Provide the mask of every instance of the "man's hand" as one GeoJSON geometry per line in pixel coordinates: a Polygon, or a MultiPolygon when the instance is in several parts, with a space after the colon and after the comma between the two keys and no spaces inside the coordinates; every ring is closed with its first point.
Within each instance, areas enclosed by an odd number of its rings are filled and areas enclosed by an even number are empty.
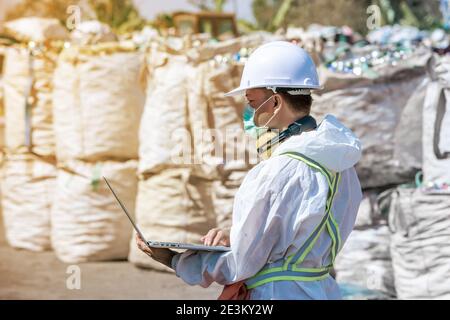
{"type": "Polygon", "coordinates": [[[136,234],[136,242],[139,249],[148,255],[155,260],[171,268],[171,264],[173,256],[177,253],[167,248],[150,248],[138,234],[136,234]]]}
{"type": "Polygon", "coordinates": [[[223,230],[219,228],[212,228],[205,236],[201,237],[201,241],[203,241],[204,245],[213,246],[221,245],[224,246],[230,246],[230,242],[229,231],[227,230],[223,230]]]}

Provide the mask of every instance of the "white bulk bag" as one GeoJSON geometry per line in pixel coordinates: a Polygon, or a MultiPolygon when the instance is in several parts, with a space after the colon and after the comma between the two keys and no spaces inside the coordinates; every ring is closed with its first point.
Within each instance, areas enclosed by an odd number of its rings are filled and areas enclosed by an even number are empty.
{"type": "Polygon", "coordinates": [[[58,169],[58,173],[54,201],[51,213],[52,233],[52,245],[59,259],[68,263],[125,259],[128,254],[129,241],[132,231],[132,227],[128,219],[104,181],[102,176],[106,177],[118,196],[131,214],[133,213],[137,186],[137,179],[136,172],[137,164],[135,160],[124,162],[115,162],[111,161],[92,163],[73,161],[66,163],[64,167],[58,169]]]}
{"type": "Polygon", "coordinates": [[[173,55],[155,50],[146,58],[150,76],[147,85],[147,94],[145,106],[141,121],[139,136],[139,173],[153,173],[168,167],[193,164],[192,154],[194,147],[191,140],[190,120],[188,114],[188,106],[186,86],[187,76],[191,69],[183,55],[173,55]]]}
{"type": "Polygon", "coordinates": [[[399,299],[450,299],[450,195],[435,195],[425,193],[418,189],[397,188],[393,195],[389,217],[389,223],[391,231],[391,252],[397,293],[399,299]]]}
{"type": "MultiPolygon", "coordinates": [[[[423,110],[423,174],[425,183],[434,183],[438,185],[446,184],[450,185],[450,83],[449,79],[450,69],[450,61],[447,57],[441,58],[435,58],[431,60],[429,73],[432,79],[427,88],[426,97],[423,110]]],[[[450,188],[447,192],[450,193],[450,188]]]]}
{"type": "Polygon", "coordinates": [[[95,52],[95,47],[91,48],[93,52],[81,51],[74,56],[76,48],[69,49],[62,53],[55,71],[53,100],[54,104],[54,125],[57,157],[60,163],[74,159],[89,161],[115,160],[120,161],[138,158],[138,136],[139,124],[145,99],[143,89],[140,84],[140,74],[142,66],[142,54],[135,51],[127,51],[117,44],[113,47],[109,48],[112,52],[95,52]]]}
{"type": "MultiPolygon", "coordinates": [[[[147,240],[180,242],[201,243],[200,238],[216,225],[216,221],[211,200],[211,181],[197,177],[190,168],[166,169],[139,182],[138,194],[136,202],[136,221],[147,240]]],[[[130,261],[139,266],[163,270],[168,270],[163,265],[154,262],[137,248],[134,237],[131,240],[130,261]]]]}
{"type": "Polygon", "coordinates": [[[32,152],[41,156],[53,156],[55,153],[52,112],[52,94],[53,88],[52,79],[56,61],[56,53],[50,50],[38,51],[31,51],[25,48],[17,47],[10,47],[6,49],[4,68],[4,76],[3,80],[4,86],[5,130],[5,143],[8,150],[14,154],[32,152]],[[25,113],[28,107],[29,112],[25,113]]]}
{"type": "Polygon", "coordinates": [[[56,187],[55,184],[56,172],[56,168],[54,163],[43,161],[38,158],[25,155],[8,155],[3,165],[1,181],[2,198],[1,200],[6,238],[9,244],[14,247],[35,251],[41,251],[50,249],[50,212],[56,187]]]}

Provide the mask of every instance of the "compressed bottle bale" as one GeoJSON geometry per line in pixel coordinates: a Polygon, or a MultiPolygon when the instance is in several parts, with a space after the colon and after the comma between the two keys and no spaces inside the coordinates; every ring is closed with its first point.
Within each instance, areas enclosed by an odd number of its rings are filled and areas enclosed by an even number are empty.
{"type": "Polygon", "coordinates": [[[442,185],[447,185],[445,192],[450,194],[450,101],[450,92],[449,88],[450,84],[450,60],[446,57],[441,58],[435,57],[431,60],[429,73],[432,80],[427,87],[426,96],[423,111],[423,137],[422,141],[423,145],[423,178],[425,184],[436,184],[443,191],[442,185]]]}
{"type": "Polygon", "coordinates": [[[56,168],[54,163],[44,161],[36,157],[29,155],[8,155],[3,165],[1,181],[2,199],[2,209],[7,242],[13,247],[35,251],[43,251],[51,248],[50,239],[50,216],[51,206],[55,192],[56,168]]]}
{"type": "MultiPolygon", "coordinates": [[[[136,221],[147,240],[197,243],[201,243],[200,238],[216,225],[215,217],[211,201],[211,181],[196,176],[190,167],[164,170],[139,181],[138,193],[136,207],[136,221]]],[[[133,237],[130,244],[131,248],[129,260],[137,266],[166,271],[170,269],[154,261],[139,250],[133,237]]]]}
{"type": "Polygon", "coordinates": [[[338,283],[357,287],[376,292],[378,297],[391,298],[395,297],[396,293],[394,283],[394,277],[390,252],[390,235],[386,220],[381,219],[375,203],[377,194],[376,192],[365,192],[358,213],[355,228],[350,235],[335,261],[336,279],[338,283]]]}
{"type": "Polygon", "coordinates": [[[389,214],[389,223],[391,231],[391,251],[395,280],[396,289],[399,299],[450,299],[450,195],[440,195],[423,193],[420,189],[397,188],[393,195],[391,210],[389,214]]]}
{"type": "Polygon", "coordinates": [[[32,152],[40,156],[55,156],[55,145],[53,129],[52,104],[52,93],[53,89],[52,78],[56,62],[57,52],[44,46],[38,49],[30,49],[19,47],[8,47],[5,54],[4,73],[3,79],[4,85],[5,129],[5,141],[6,147],[10,152],[15,154],[32,152]]]}
{"type": "Polygon", "coordinates": [[[133,213],[137,188],[137,178],[136,173],[137,163],[134,159],[126,162],[114,162],[110,161],[93,163],[89,163],[78,161],[67,162],[58,172],[54,202],[51,210],[52,236],[52,245],[58,258],[63,261],[69,263],[126,259],[129,248],[129,244],[132,228],[128,219],[104,181],[102,176],[106,177],[116,193],[131,214],[133,213]]]}
{"type": "Polygon", "coordinates": [[[430,55],[423,53],[417,53],[395,67],[387,66],[379,70],[376,78],[372,79],[365,77],[346,74],[333,73],[327,70],[321,69],[321,81],[326,89],[315,96],[311,111],[319,120],[326,114],[330,113],[335,115],[340,119],[360,137],[363,147],[362,160],[355,166],[363,188],[381,187],[392,184],[400,184],[410,181],[421,167],[422,159],[421,141],[422,137],[422,125],[420,117],[416,116],[422,112],[427,82],[425,70],[425,65],[430,55]]]}
{"type": "Polygon", "coordinates": [[[130,159],[138,159],[138,131],[145,98],[143,89],[140,83],[140,74],[142,66],[142,54],[136,51],[134,47],[129,47],[124,44],[113,43],[87,47],[81,49],[74,47],[63,51],[59,59],[54,79],[54,128],[56,139],[56,151],[59,163],[63,163],[74,159],[88,161],[98,161],[109,160],[124,161],[130,159]]]}

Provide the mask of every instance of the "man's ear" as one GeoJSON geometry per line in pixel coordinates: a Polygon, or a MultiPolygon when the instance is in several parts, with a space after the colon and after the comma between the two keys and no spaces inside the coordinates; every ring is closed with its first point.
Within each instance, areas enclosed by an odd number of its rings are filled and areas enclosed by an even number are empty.
{"type": "Polygon", "coordinates": [[[282,99],[280,95],[274,95],[274,108],[279,109],[279,108],[282,104],[282,99]]]}
{"type": "Polygon", "coordinates": [[[279,100],[277,95],[274,95],[273,98],[273,105],[275,108],[278,104],[279,106],[279,100]]]}

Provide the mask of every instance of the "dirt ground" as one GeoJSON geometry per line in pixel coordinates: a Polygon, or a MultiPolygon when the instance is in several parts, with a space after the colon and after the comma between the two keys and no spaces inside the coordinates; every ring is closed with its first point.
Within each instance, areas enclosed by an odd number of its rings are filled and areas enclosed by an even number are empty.
{"type": "Polygon", "coordinates": [[[68,265],[59,261],[53,252],[37,253],[14,249],[7,245],[4,234],[3,222],[0,211],[0,299],[216,299],[222,288],[218,285],[213,285],[207,289],[196,286],[189,286],[174,275],[155,271],[140,269],[127,262],[109,262],[78,264],[81,271],[81,289],[67,290],[66,281],[70,275],[66,273],[68,265]]]}

